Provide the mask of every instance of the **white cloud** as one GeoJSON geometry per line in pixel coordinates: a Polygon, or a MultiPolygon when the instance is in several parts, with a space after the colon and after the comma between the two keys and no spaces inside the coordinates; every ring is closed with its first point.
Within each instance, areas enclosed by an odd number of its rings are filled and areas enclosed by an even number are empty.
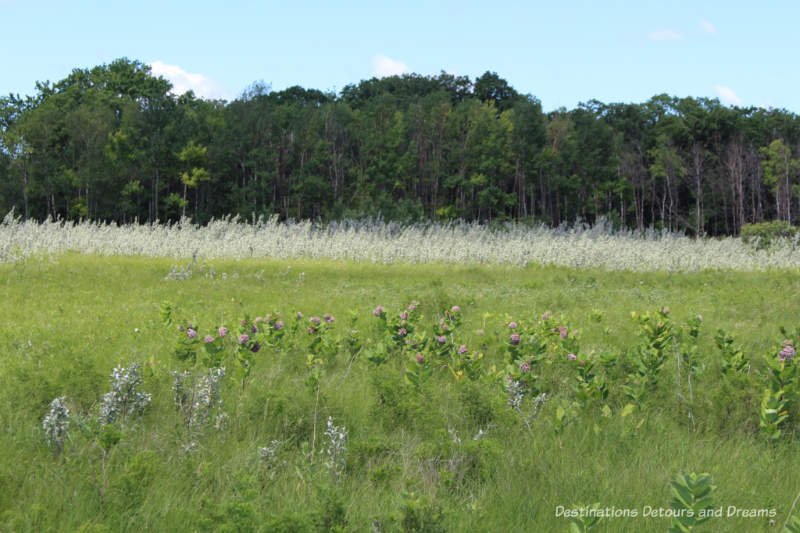
{"type": "Polygon", "coordinates": [[[731,88],[725,86],[715,85],[714,90],[722,102],[727,105],[742,106],[742,101],[735,93],[731,88]]]}
{"type": "Polygon", "coordinates": [[[172,83],[173,87],[172,92],[179,95],[191,90],[194,92],[195,96],[206,99],[229,99],[228,94],[224,87],[218,82],[206,76],[199,74],[187,72],[177,65],[172,65],[166,64],[160,61],[156,61],[149,64],[154,75],[163,77],[172,83]]]}
{"type": "Polygon", "coordinates": [[[659,29],[649,34],[648,37],[650,40],[659,41],[673,41],[682,40],[683,36],[679,33],[673,30],[669,29],[659,29]]]}
{"type": "Polygon", "coordinates": [[[717,31],[714,25],[709,22],[706,20],[701,20],[700,25],[701,28],[705,33],[716,36],[717,35],[717,31]]]}
{"type": "Polygon", "coordinates": [[[388,57],[381,55],[377,55],[372,58],[371,64],[373,77],[383,77],[396,75],[400,75],[411,72],[408,66],[402,62],[394,60],[388,57]]]}

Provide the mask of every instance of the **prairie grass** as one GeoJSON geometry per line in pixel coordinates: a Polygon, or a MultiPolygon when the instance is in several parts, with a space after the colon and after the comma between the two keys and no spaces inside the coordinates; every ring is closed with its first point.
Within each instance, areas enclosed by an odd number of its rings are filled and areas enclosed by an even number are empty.
{"type": "Polygon", "coordinates": [[[783,338],[778,327],[797,327],[797,304],[790,295],[800,293],[800,279],[792,269],[767,272],[632,272],[540,266],[417,265],[302,259],[205,259],[213,277],[196,274],[183,280],[164,279],[176,263],[172,258],[62,253],[44,260],[30,258],[0,267],[0,531],[567,531],[569,520],[555,516],[556,508],[592,504],[638,509],[639,518],[603,519],[592,532],[667,531],[670,519],[641,517],[644,507],[668,508],[671,481],[680,470],[712,473],[716,506],[776,509],[775,526],[766,518],[715,518],[697,531],[779,531],[799,488],[798,418],[791,418],[781,439],[769,443],[757,428],[764,358],[773,357],[783,338]],[[381,338],[375,306],[395,314],[418,300],[426,328],[456,304],[464,318],[454,341],[484,353],[483,368],[502,367],[509,319],[532,322],[548,309],[579,332],[581,354],[619,353],[620,361],[608,371],[610,416],[606,421],[596,407],[575,408],[574,417],[562,430],[554,431],[557,409],[573,402],[574,367],[560,360],[540,372],[548,397],[537,415],[510,410],[504,390],[487,380],[454,379],[451,371],[436,371],[418,395],[402,379],[407,360],[390,360],[378,367],[366,359],[367,349],[381,338]],[[160,309],[164,300],[199,328],[200,337],[224,324],[233,330],[247,313],[251,318],[279,311],[288,325],[297,310],[309,316],[334,315],[333,333],[346,335],[351,309],[364,347],[352,360],[343,348],[321,366],[317,388],[310,386],[305,347],[258,351],[245,388],[229,368],[220,393],[228,418],[223,430],[208,427],[190,435],[172,399],[173,371],[191,367],[174,356],[176,330],[161,323],[160,309]],[[640,410],[623,418],[624,396],[621,387],[631,347],[639,341],[629,314],[668,308],[675,325],[701,314],[704,320],[698,345],[704,367],[694,381],[693,428],[680,397],[674,358],[669,358],[653,391],[640,410]],[[119,441],[106,450],[92,425],[115,365],[142,364],[143,391],[153,396],[149,410],[121,424],[119,441]],[[752,372],[729,384],[722,377],[713,342],[717,327],[733,335],[752,364],[752,372]],[[73,418],[61,454],[48,445],[41,425],[53,399],[64,395],[73,418]],[[325,464],[327,418],[347,430],[344,472],[334,475],[325,464]]]}

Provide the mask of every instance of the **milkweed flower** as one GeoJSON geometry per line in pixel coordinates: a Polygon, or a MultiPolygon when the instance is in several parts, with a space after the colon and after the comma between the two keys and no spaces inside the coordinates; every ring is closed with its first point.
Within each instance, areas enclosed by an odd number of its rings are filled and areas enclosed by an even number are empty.
{"type": "Polygon", "coordinates": [[[455,313],[460,312],[460,307],[457,305],[455,305],[451,307],[451,312],[455,313]]]}
{"type": "Polygon", "coordinates": [[[780,361],[783,362],[793,359],[794,355],[794,349],[792,345],[786,342],[778,356],[780,361]]]}

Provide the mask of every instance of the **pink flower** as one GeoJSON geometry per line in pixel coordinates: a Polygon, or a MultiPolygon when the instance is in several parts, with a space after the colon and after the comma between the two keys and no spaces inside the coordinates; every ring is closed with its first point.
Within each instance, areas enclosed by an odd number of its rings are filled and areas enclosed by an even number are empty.
{"type": "Polygon", "coordinates": [[[485,334],[484,330],[482,329],[478,329],[476,333],[481,336],[485,334]]]}
{"type": "Polygon", "coordinates": [[[306,328],[308,333],[314,333],[316,330],[313,328],[309,326],[306,328]]]}
{"type": "Polygon", "coordinates": [[[444,344],[446,341],[446,337],[444,336],[439,336],[438,335],[437,340],[440,344],[444,344]]]}
{"type": "Polygon", "coordinates": [[[241,319],[240,324],[242,325],[240,326],[245,326],[247,323],[246,319],[241,319]]]}
{"type": "Polygon", "coordinates": [[[253,325],[251,329],[252,333],[257,333],[259,331],[257,326],[255,325],[253,325]]]}
{"type": "Polygon", "coordinates": [[[405,321],[406,319],[407,321],[408,313],[405,311],[403,311],[400,315],[401,320],[405,321]]]}
{"type": "Polygon", "coordinates": [[[187,333],[187,337],[190,339],[192,339],[196,337],[197,333],[194,329],[188,329],[187,333]]]}
{"type": "Polygon", "coordinates": [[[558,328],[560,337],[562,339],[566,339],[568,335],[568,329],[566,326],[562,326],[558,328]]]}
{"type": "Polygon", "coordinates": [[[223,326],[218,329],[218,335],[221,337],[225,337],[227,334],[228,333],[228,329],[227,328],[223,326]]]}
{"type": "Polygon", "coordinates": [[[568,359],[572,361],[577,360],[577,356],[575,354],[571,353],[569,353],[567,357],[568,359]]]}
{"type": "Polygon", "coordinates": [[[531,368],[529,363],[528,362],[524,362],[519,365],[520,370],[523,374],[529,372],[531,368]]]}
{"type": "Polygon", "coordinates": [[[541,317],[542,320],[545,321],[551,317],[552,316],[552,312],[550,311],[546,311],[541,317]]]}
{"type": "Polygon", "coordinates": [[[313,317],[313,315],[310,319],[310,322],[317,326],[320,324],[321,320],[319,317],[313,317]]]}
{"type": "Polygon", "coordinates": [[[249,339],[249,335],[245,334],[241,334],[238,338],[238,342],[241,344],[244,344],[248,342],[250,338],[249,339]]]}
{"type": "Polygon", "coordinates": [[[412,302],[408,307],[408,310],[411,311],[412,311],[416,309],[416,304],[412,302]]]}
{"type": "Polygon", "coordinates": [[[328,315],[327,319],[326,319],[328,323],[333,323],[335,320],[336,319],[332,316],[328,315]]]}
{"type": "Polygon", "coordinates": [[[783,362],[794,359],[794,349],[792,345],[787,343],[783,348],[779,354],[779,361],[783,362]]]}
{"type": "Polygon", "coordinates": [[[214,342],[214,338],[210,335],[207,335],[204,339],[204,340],[206,343],[210,343],[214,342]]]}
{"type": "Polygon", "coordinates": [[[323,316],[323,319],[327,320],[325,321],[330,321],[331,317],[332,318],[330,314],[329,313],[325,313],[323,316]]]}
{"type": "Polygon", "coordinates": [[[509,328],[512,329],[512,330],[517,328],[517,323],[512,321],[508,325],[509,328]]]}
{"type": "Polygon", "coordinates": [[[510,341],[512,345],[518,345],[520,342],[520,335],[515,333],[510,336],[510,341]]]}
{"type": "Polygon", "coordinates": [[[662,311],[663,315],[664,313],[665,315],[670,313],[670,308],[668,307],[664,307],[662,311]]]}
{"type": "Polygon", "coordinates": [[[460,307],[458,305],[455,305],[451,308],[451,312],[456,313],[460,312],[460,307]]]}
{"type": "Polygon", "coordinates": [[[177,329],[179,332],[183,332],[184,330],[183,326],[178,324],[177,329]]]}
{"type": "Polygon", "coordinates": [[[279,330],[282,329],[283,325],[282,321],[278,320],[279,321],[276,321],[273,327],[275,330],[279,330]]]}
{"type": "Polygon", "coordinates": [[[373,315],[377,317],[379,317],[383,314],[384,310],[382,306],[380,305],[378,305],[373,311],[373,315]]]}
{"type": "Polygon", "coordinates": [[[259,316],[260,317],[256,317],[255,320],[256,323],[259,323],[263,321],[263,318],[259,316]]]}
{"type": "Polygon", "coordinates": [[[462,354],[466,354],[468,350],[466,346],[467,345],[461,345],[458,350],[459,354],[464,355],[462,354]]]}
{"type": "Polygon", "coordinates": [[[304,316],[303,315],[299,310],[296,314],[296,318],[299,319],[300,319],[304,316]]]}
{"type": "Polygon", "coordinates": [[[400,336],[404,336],[407,334],[407,330],[404,328],[400,328],[398,331],[398,335],[400,336]]]}
{"type": "Polygon", "coordinates": [[[446,324],[444,324],[441,326],[444,331],[448,331],[449,330],[449,326],[446,324]]]}
{"type": "Polygon", "coordinates": [[[415,360],[418,364],[422,364],[424,360],[424,356],[420,353],[418,352],[415,356],[415,360]]]}

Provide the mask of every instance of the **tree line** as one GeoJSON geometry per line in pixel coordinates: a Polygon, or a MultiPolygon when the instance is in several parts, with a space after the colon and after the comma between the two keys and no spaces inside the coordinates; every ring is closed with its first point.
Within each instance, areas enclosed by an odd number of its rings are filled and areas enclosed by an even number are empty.
{"type": "Polygon", "coordinates": [[[345,87],[337,94],[298,87],[275,91],[257,82],[232,102],[203,100],[191,92],[174,96],[171,84],[137,60],[121,59],[90,69],[77,69],[58,83],[37,83],[34,96],[0,98],[0,209],[34,219],[54,218],[125,222],[166,221],[188,216],[201,223],[230,214],[325,220],[371,216],[408,221],[460,218],[485,222],[515,220],[556,224],[605,217],[618,225],[642,229],[650,225],[700,235],[738,234],[743,224],[775,219],[795,224],[800,218],[800,119],[784,109],[725,107],[716,99],[656,95],[645,103],[582,103],[574,109],[543,112],[540,100],[519,92],[492,71],[475,79],[443,73],[435,76],[408,75],[369,79],[345,87]]]}

